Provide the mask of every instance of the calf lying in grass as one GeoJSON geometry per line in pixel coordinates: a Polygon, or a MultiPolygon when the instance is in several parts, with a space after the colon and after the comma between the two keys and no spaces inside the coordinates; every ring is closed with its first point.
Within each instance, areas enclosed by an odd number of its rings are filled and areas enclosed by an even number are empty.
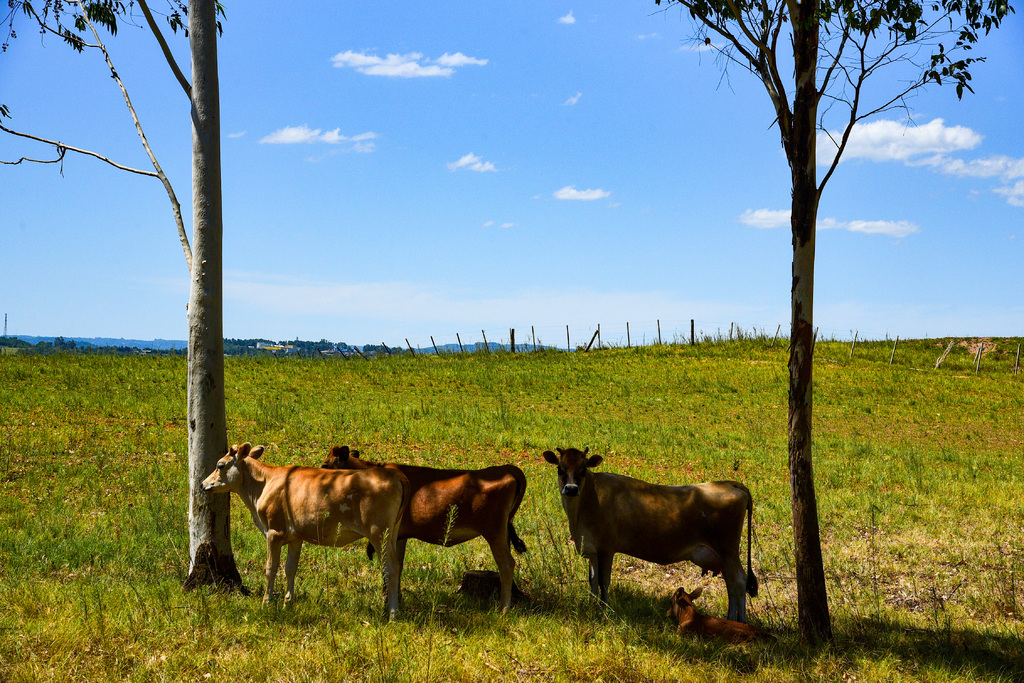
{"type": "Polygon", "coordinates": [[[693,601],[702,594],[703,587],[697,587],[692,594],[686,592],[685,588],[679,587],[672,598],[668,615],[678,622],[678,633],[692,633],[702,637],[721,639],[733,643],[740,643],[762,638],[774,638],[771,634],[748,624],[706,615],[699,613],[693,601]]]}
{"type": "Polygon", "coordinates": [[[235,492],[251,512],[253,520],[267,538],[266,591],[264,600],[268,602],[273,592],[282,545],[289,546],[285,568],[287,582],[286,603],[293,597],[295,575],[303,542],[338,547],[366,537],[383,558],[386,598],[385,611],[393,618],[399,610],[401,565],[397,544],[399,525],[410,496],[409,480],[398,470],[381,468],[359,471],[334,471],[308,467],[267,465],[258,460],[265,448],[245,443],[231,447],[228,453],[218,461],[216,468],[202,483],[202,489],[209,494],[235,492]]]}

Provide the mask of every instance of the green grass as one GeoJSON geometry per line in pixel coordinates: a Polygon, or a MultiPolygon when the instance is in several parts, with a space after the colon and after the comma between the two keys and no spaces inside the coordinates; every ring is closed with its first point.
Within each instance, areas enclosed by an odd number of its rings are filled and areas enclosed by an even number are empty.
{"type": "MultiPolygon", "coordinates": [[[[361,543],[342,549],[304,547],[294,606],[261,605],[265,542],[237,500],[233,501],[232,537],[236,561],[252,596],[180,590],[187,570],[185,400],[185,360],[173,357],[11,356],[0,357],[0,681],[272,680],[276,681],[565,680],[796,680],[939,681],[1024,679],[1023,377],[1011,374],[1018,339],[993,340],[976,374],[972,349],[958,346],[937,371],[933,366],[948,340],[901,341],[891,366],[892,341],[858,342],[851,360],[849,342],[818,341],[815,363],[815,468],[835,643],[818,650],[805,649],[796,636],[786,445],[786,348],[761,338],[736,341],[581,353],[496,354],[319,361],[265,358],[227,360],[229,440],[268,444],[268,462],[318,465],[333,444],[348,444],[372,458],[446,466],[479,466],[514,461],[530,480],[516,527],[531,550],[518,558],[518,582],[532,599],[505,614],[456,592],[463,571],[494,566],[482,539],[446,550],[411,542],[403,582],[403,616],[394,624],[382,622],[379,566],[366,561],[361,543]],[[671,590],[703,580],[691,564],[662,567],[617,556],[609,609],[593,604],[586,587],[586,563],[573,552],[551,469],[539,456],[544,449],[573,444],[607,456],[602,468],[668,484],[735,477],[749,485],[755,496],[755,566],[763,592],[749,606],[752,621],[777,633],[777,643],[732,647],[679,637],[665,614],[671,590]]],[[[727,600],[721,579],[712,579],[702,599],[705,612],[724,615],[727,600]]]]}

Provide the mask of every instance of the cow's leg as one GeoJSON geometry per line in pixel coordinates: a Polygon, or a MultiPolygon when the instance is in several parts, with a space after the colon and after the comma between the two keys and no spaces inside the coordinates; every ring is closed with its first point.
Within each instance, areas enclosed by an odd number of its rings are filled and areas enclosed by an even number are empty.
{"type": "Polygon", "coordinates": [[[613,562],[614,552],[601,552],[598,554],[599,562],[599,581],[601,593],[601,600],[608,604],[608,595],[610,584],[613,562]]]}
{"type": "Polygon", "coordinates": [[[389,620],[393,620],[399,613],[401,588],[400,583],[404,559],[405,544],[406,540],[397,541],[394,533],[398,528],[393,528],[376,535],[371,541],[378,550],[381,558],[385,592],[385,613],[389,620]]]}
{"type": "Polygon", "coordinates": [[[498,533],[486,538],[497,566],[500,577],[501,586],[500,591],[500,609],[505,612],[511,605],[512,588],[514,579],[515,562],[511,552],[508,536],[507,524],[498,533]]]}
{"type": "Polygon", "coordinates": [[[598,598],[604,603],[608,603],[608,591],[610,583],[612,560],[615,553],[600,551],[590,557],[590,573],[589,575],[591,592],[593,596],[598,598]]]}
{"type": "Polygon", "coordinates": [[[746,623],[746,576],[739,555],[728,556],[724,557],[722,574],[727,586],[728,600],[728,619],[746,623]]]}
{"type": "Polygon", "coordinates": [[[294,583],[302,546],[302,540],[293,540],[288,545],[288,552],[285,565],[285,571],[287,583],[287,591],[284,598],[286,603],[290,602],[294,595],[294,583]]]}
{"type": "Polygon", "coordinates": [[[273,593],[276,576],[279,565],[281,548],[283,544],[283,534],[278,531],[270,530],[267,534],[267,545],[268,553],[265,571],[266,585],[266,592],[264,598],[264,603],[269,603],[273,593]]]}

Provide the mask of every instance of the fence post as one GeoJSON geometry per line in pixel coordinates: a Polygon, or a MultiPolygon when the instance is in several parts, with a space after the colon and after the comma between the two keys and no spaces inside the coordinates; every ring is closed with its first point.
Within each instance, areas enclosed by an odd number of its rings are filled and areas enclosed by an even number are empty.
{"type": "Polygon", "coordinates": [[[729,338],[730,342],[732,340],[733,334],[733,329],[734,323],[730,323],[729,338]]]}
{"type": "Polygon", "coordinates": [[[536,352],[537,350],[536,341],[535,330],[533,325],[531,325],[531,334],[533,341],[533,351],[536,352]]]}
{"type": "Polygon", "coordinates": [[[781,329],[781,324],[778,324],[776,333],[775,334],[773,338],[772,343],[769,348],[772,349],[778,337],[778,335],[781,329]]]}
{"type": "Polygon", "coordinates": [[[460,349],[460,353],[465,353],[463,345],[460,337],[458,332],[457,334],[457,339],[460,349]]]}
{"type": "Polygon", "coordinates": [[[598,324],[597,327],[597,331],[598,349],[600,350],[602,349],[602,345],[601,332],[600,324],[598,324]]]}
{"type": "Polygon", "coordinates": [[[980,369],[980,362],[983,354],[984,344],[982,341],[979,346],[976,356],[975,368],[975,372],[978,373],[980,369]]]}
{"type": "Polygon", "coordinates": [[[936,362],[935,369],[938,369],[951,351],[956,342],[956,338],[953,339],[952,338],[944,351],[936,362]]]}
{"type": "Polygon", "coordinates": [[[857,341],[857,337],[859,333],[859,331],[855,331],[855,335],[853,341],[851,345],[850,354],[850,359],[852,359],[853,354],[855,346],[857,341]]]}
{"type": "Polygon", "coordinates": [[[354,346],[355,349],[364,360],[369,360],[363,352],[358,346],[354,346]]]}
{"type": "Polygon", "coordinates": [[[405,338],[408,347],[412,355],[415,357],[415,352],[408,339],[409,338],[405,338]]]}
{"type": "Polygon", "coordinates": [[[657,320],[658,340],[658,344],[662,346],[662,340],[660,324],[660,319],[657,320]]]}
{"type": "Polygon", "coordinates": [[[690,341],[691,345],[695,345],[695,323],[694,319],[691,319],[690,332],[690,341]]]}
{"type": "Polygon", "coordinates": [[[627,333],[627,348],[631,348],[630,332],[629,323],[629,322],[626,323],[627,333]]]}
{"type": "Polygon", "coordinates": [[[489,347],[489,343],[487,342],[486,335],[484,330],[481,330],[485,346],[485,348],[488,354],[492,353],[491,352],[489,347]]]}
{"type": "Polygon", "coordinates": [[[1014,375],[1018,374],[1021,344],[1018,344],[1014,369],[1014,375]]]}
{"type": "Polygon", "coordinates": [[[590,341],[584,350],[585,352],[589,351],[595,339],[597,339],[600,330],[596,330],[590,341]]]}
{"type": "Polygon", "coordinates": [[[391,356],[391,351],[387,345],[383,342],[382,341],[382,345],[385,349],[389,356],[391,356]]]}
{"type": "Polygon", "coordinates": [[[817,336],[818,336],[818,332],[819,328],[816,327],[813,336],[812,340],[811,353],[813,357],[813,354],[815,349],[817,336]]]}
{"type": "Polygon", "coordinates": [[[569,326],[567,323],[566,328],[567,350],[567,351],[571,351],[570,339],[569,334],[569,326]]]}
{"type": "Polygon", "coordinates": [[[515,354],[515,329],[510,327],[510,352],[515,354]]]}
{"type": "Polygon", "coordinates": [[[897,334],[894,344],[890,358],[889,365],[892,365],[894,358],[899,339],[899,337],[897,334]]]}
{"type": "Polygon", "coordinates": [[[430,338],[435,351],[435,355],[440,356],[440,353],[433,338],[431,334],[430,338]]]}

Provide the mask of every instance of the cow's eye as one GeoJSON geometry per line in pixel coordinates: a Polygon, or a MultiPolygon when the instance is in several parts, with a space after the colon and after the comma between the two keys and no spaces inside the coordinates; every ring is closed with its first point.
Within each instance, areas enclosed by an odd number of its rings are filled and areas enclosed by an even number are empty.
{"type": "Polygon", "coordinates": [[[557,468],[557,472],[559,476],[564,476],[565,474],[565,470],[562,466],[558,466],[557,468]]]}
{"type": "Polygon", "coordinates": [[[221,462],[217,464],[217,469],[220,470],[224,470],[226,466],[225,463],[221,462]]]}
{"type": "Polygon", "coordinates": [[[577,477],[581,479],[585,476],[587,471],[586,468],[581,468],[577,473],[577,477]]]}

